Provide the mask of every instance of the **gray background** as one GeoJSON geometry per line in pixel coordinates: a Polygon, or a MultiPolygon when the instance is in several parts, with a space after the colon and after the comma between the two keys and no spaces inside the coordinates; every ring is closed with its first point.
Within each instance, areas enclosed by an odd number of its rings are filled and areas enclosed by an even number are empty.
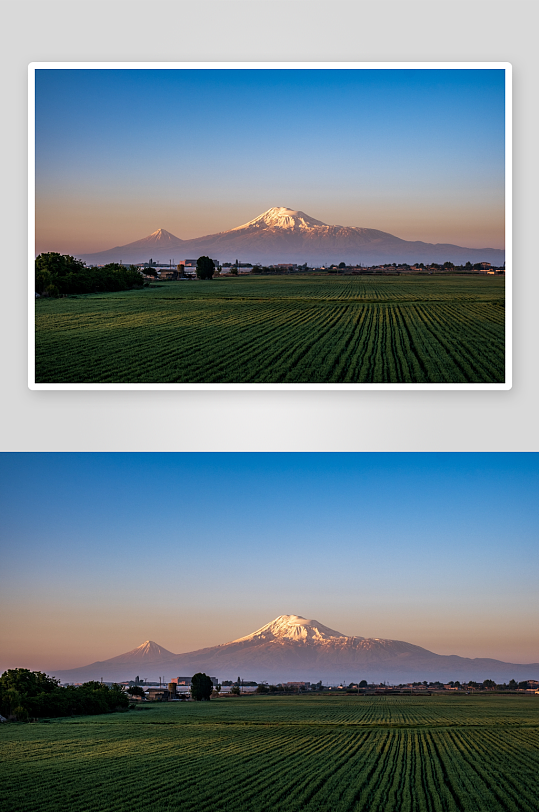
{"type": "MultiPolygon", "coordinates": [[[[129,450],[538,450],[537,381],[538,270],[537,261],[538,72],[536,46],[537,4],[528,2],[311,2],[307,0],[230,2],[38,2],[21,0],[2,4],[2,171],[1,213],[3,254],[0,335],[3,386],[0,402],[0,451],[129,450]],[[513,64],[513,232],[514,254],[513,387],[511,391],[293,392],[174,392],[30,391],[27,387],[27,150],[27,64],[33,61],[105,61],[507,61],[513,64]]],[[[489,126],[479,119],[468,126],[489,126]]]]}

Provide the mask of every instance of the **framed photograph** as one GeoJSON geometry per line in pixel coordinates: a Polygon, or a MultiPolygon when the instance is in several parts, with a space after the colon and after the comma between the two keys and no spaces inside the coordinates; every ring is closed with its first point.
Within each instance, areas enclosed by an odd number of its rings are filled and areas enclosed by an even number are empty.
{"type": "Polygon", "coordinates": [[[511,65],[504,63],[230,63],[34,63],[29,66],[29,385],[30,389],[511,389],[511,65]]]}

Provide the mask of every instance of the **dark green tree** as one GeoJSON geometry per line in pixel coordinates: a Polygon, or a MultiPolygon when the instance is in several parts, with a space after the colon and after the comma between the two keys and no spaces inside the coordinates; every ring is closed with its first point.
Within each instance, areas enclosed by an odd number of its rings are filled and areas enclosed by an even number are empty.
{"type": "Polygon", "coordinates": [[[260,694],[264,694],[269,693],[269,686],[264,684],[259,684],[256,689],[256,693],[260,694]]]}
{"type": "Polygon", "coordinates": [[[142,687],[138,685],[135,685],[131,686],[127,689],[127,693],[131,695],[132,696],[138,696],[143,697],[144,695],[144,691],[142,687]]]}
{"type": "Polygon", "coordinates": [[[64,278],[71,274],[77,274],[84,270],[85,266],[83,262],[76,260],[73,256],[65,255],[61,255],[55,252],[41,254],[36,258],[35,265],[35,291],[41,295],[45,293],[49,293],[49,295],[58,295],[57,279],[64,278]]]}
{"type": "Polygon", "coordinates": [[[199,672],[192,677],[191,684],[191,697],[196,701],[209,701],[213,688],[212,679],[204,673],[199,672]]]}
{"type": "Polygon", "coordinates": [[[196,269],[197,277],[204,280],[212,278],[215,268],[213,260],[206,256],[202,256],[197,259],[197,265],[196,269]]]}
{"type": "Polygon", "coordinates": [[[125,266],[118,263],[110,263],[102,267],[88,267],[83,263],[71,256],[51,252],[39,255],[35,262],[35,290],[41,295],[45,293],[51,296],[56,296],[60,294],[79,294],[109,291],[117,291],[140,287],[144,284],[142,276],[135,266],[125,266]]]}
{"type": "Polygon", "coordinates": [[[60,717],[75,714],[89,714],[104,713],[127,708],[130,701],[119,685],[108,686],[98,682],[91,682],[78,686],[59,686],[58,681],[40,672],[32,672],[27,669],[13,669],[3,673],[0,679],[0,714],[9,717],[15,717],[20,721],[25,721],[29,718],[41,718],[45,716],[60,717]]]}

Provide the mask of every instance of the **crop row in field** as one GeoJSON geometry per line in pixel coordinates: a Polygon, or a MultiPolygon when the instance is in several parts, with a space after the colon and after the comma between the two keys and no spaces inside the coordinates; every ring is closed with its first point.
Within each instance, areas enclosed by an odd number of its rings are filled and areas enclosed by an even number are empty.
{"type": "Polygon", "coordinates": [[[539,789],[539,702],[514,699],[493,700],[501,720],[495,725],[493,707],[470,698],[470,703],[400,697],[388,703],[383,698],[361,697],[312,701],[272,699],[220,700],[204,705],[164,706],[101,719],[94,717],[42,724],[6,726],[1,732],[0,801],[5,812],[50,812],[65,808],[79,812],[123,812],[127,810],[180,810],[184,812],[274,811],[281,812],[473,812],[536,812],[539,789]],[[418,728],[397,726],[417,720],[418,728]]]}
{"type": "Polygon", "coordinates": [[[250,280],[251,288],[274,296],[224,296],[233,290],[226,285],[178,286],[171,291],[151,291],[134,295],[98,297],[42,303],[36,318],[36,381],[41,382],[126,382],[351,383],[433,383],[500,382],[504,380],[504,310],[500,298],[480,296],[457,299],[441,287],[436,300],[394,287],[391,302],[376,287],[368,291],[363,284],[353,289],[354,297],[343,295],[355,287],[349,282],[323,281],[318,286],[308,282],[301,298],[295,285],[295,296],[281,295],[282,281],[278,289],[264,287],[264,281],[250,280]],[[367,291],[369,299],[360,298],[367,291]]]}

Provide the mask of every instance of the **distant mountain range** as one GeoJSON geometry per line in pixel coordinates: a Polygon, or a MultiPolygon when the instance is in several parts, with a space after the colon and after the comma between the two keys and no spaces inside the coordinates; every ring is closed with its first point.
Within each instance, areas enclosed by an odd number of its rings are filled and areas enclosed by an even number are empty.
{"type": "Polygon", "coordinates": [[[371,265],[390,262],[423,263],[449,261],[460,264],[485,261],[495,265],[504,265],[504,250],[489,248],[468,248],[450,244],[432,244],[419,241],[407,241],[385,232],[374,229],[325,224],[302,212],[283,207],[273,207],[249,222],[230,230],[184,241],[163,229],[159,229],[147,237],[128,244],[92,254],[76,255],[88,264],[104,264],[108,262],[139,263],[152,259],[159,263],[173,261],[177,264],[182,260],[207,255],[222,262],[236,261],[271,264],[288,262],[318,266],[327,263],[339,263],[371,265]]]}
{"type": "Polygon", "coordinates": [[[539,663],[515,664],[486,658],[472,659],[451,655],[439,655],[416,645],[401,641],[344,635],[318,622],[295,615],[282,615],[251,634],[228,643],[177,655],[150,641],[124,654],[79,668],[50,672],[63,682],[79,682],[95,679],[123,681],[140,677],[152,682],[164,676],[167,681],[178,676],[191,676],[199,670],[222,680],[238,678],[275,682],[299,680],[349,683],[354,680],[385,681],[396,683],[418,680],[476,680],[493,679],[498,682],[539,678],[539,663]]]}

